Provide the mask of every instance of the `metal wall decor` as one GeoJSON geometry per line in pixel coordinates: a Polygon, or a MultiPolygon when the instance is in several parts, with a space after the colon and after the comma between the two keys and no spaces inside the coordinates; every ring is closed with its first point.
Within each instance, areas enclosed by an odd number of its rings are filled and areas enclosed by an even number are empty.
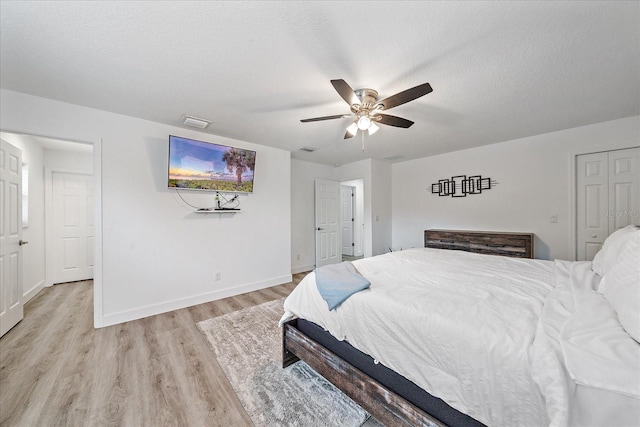
{"type": "Polygon", "coordinates": [[[472,176],[461,175],[457,176],[454,176],[449,179],[442,179],[431,185],[431,192],[440,196],[465,197],[469,194],[481,194],[483,190],[488,190],[498,184],[496,181],[489,178],[483,178],[479,175],[472,176]]]}

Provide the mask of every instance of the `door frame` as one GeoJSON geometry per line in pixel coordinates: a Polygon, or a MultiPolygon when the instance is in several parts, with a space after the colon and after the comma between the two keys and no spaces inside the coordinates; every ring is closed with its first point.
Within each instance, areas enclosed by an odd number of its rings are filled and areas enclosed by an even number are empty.
{"type": "Polygon", "coordinates": [[[568,157],[569,169],[569,204],[568,208],[569,216],[568,220],[569,226],[568,241],[569,255],[568,260],[575,261],[577,257],[577,166],[578,156],[583,155],[622,150],[634,148],[640,148],[638,145],[627,146],[600,150],[595,150],[574,151],[570,152],[568,157]]]}
{"type": "MultiPolygon", "coordinates": [[[[341,203],[342,201],[342,191],[346,188],[350,189],[351,193],[351,240],[351,256],[355,256],[355,228],[356,224],[355,220],[356,214],[356,187],[348,185],[344,185],[340,182],[340,189],[341,203]]],[[[340,218],[341,228],[344,221],[343,212],[340,208],[340,218]]],[[[344,241],[341,241],[341,250],[344,251],[344,241]]],[[[343,251],[341,255],[345,255],[343,251]]]]}
{"type": "Polygon", "coordinates": [[[353,187],[355,196],[353,211],[355,222],[353,229],[355,246],[354,247],[354,256],[359,257],[364,257],[365,251],[365,232],[366,228],[365,223],[365,183],[363,178],[356,178],[354,179],[340,181],[341,186],[353,187]]]}
{"type": "MultiPolygon", "coordinates": [[[[53,173],[60,173],[93,176],[93,171],[82,169],[56,168],[50,168],[46,167],[44,172],[45,182],[44,188],[45,208],[45,286],[49,287],[53,285],[53,272],[54,268],[52,256],[46,256],[54,251],[53,237],[53,173]]],[[[95,268],[94,275],[95,277],[95,268]]],[[[94,264],[95,267],[95,259],[94,264]]]]}
{"type": "MultiPolygon", "coordinates": [[[[75,138],[57,134],[40,134],[17,128],[0,128],[0,131],[19,134],[35,136],[93,145],[93,177],[94,181],[95,213],[94,266],[93,292],[94,294],[94,327],[99,328],[104,327],[105,323],[103,319],[103,253],[102,236],[103,232],[102,217],[102,149],[103,141],[101,137],[80,140],[75,138]]],[[[45,251],[45,264],[46,262],[46,249],[45,251]]]]}

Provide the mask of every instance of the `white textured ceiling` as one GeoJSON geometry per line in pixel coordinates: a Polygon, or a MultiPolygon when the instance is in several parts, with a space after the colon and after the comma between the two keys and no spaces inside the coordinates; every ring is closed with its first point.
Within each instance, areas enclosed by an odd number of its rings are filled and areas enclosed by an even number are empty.
{"type": "Polygon", "coordinates": [[[213,120],[206,132],[292,151],[293,157],[326,164],[346,163],[367,158],[401,156],[400,161],[640,114],[640,3],[636,1],[448,2],[172,2],[168,1],[110,2],[2,1],[0,13],[0,87],[178,126],[184,113],[213,120]],[[360,137],[342,140],[349,118],[300,124],[302,118],[349,113],[349,108],[331,86],[330,79],[343,79],[355,89],[369,87],[380,92],[380,99],[428,81],[435,91],[389,112],[416,122],[409,130],[383,126],[378,133],[365,139],[366,150],[362,153],[360,137]],[[299,151],[304,145],[318,148],[313,154],[299,151]]]}

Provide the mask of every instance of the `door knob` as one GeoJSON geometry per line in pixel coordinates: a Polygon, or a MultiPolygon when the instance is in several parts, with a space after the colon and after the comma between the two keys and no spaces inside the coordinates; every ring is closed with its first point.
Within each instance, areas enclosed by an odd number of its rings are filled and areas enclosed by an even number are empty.
{"type": "Polygon", "coordinates": [[[317,231],[321,231],[324,229],[320,227],[317,227],[316,229],[317,231]]]}
{"type": "Polygon", "coordinates": [[[597,235],[596,234],[592,234],[591,237],[593,238],[597,238],[597,235]]]}
{"type": "Polygon", "coordinates": [[[28,244],[28,241],[26,241],[20,240],[19,242],[19,246],[22,246],[28,244]]]}

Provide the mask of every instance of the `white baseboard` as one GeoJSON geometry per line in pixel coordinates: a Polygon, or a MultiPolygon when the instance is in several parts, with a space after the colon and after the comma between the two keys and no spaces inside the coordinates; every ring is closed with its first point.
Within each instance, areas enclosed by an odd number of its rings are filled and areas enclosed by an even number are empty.
{"type": "Polygon", "coordinates": [[[42,280],[36,285],[31,289],[23,294],[23,304],[25,304],[31,299],[37,295],[45,286],[45,284],[44,280],[42,280]]]}
{"type": "Polygon", "coordinates": [[[233,296],[266,288],[293,281],[291,275],[284,275],[271,279],[223,289],[207,293],[189,297],[141,307],[129,310],[113,313],[103,315],[101,321],[96,320],[95,327],[98,328],[110,326],[176,310],[233,296]]]}
{"type": "Polygon", "coordinates": [[[295,274],[305,272],[312,271],[315,269],[315,265],[311,264],[312,265],[308,265],[300,266],[292,268],[292,274],[295,274]]]}

